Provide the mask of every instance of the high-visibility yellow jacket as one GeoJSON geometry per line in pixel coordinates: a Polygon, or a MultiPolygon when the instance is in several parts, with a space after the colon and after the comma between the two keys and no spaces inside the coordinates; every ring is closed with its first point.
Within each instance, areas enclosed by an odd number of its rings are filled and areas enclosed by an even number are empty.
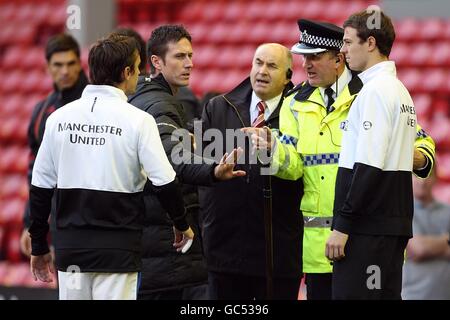
{"type": "MultiPolygon", "coordinates": [[[[325,244],[331,232],[336,177],[343,130],[341,128],[345,123],[351,105],[363,85],[358,77],[354,77],[338,96],[333,104],[334,110],[327,114],[325,104],[318,88],[310,86],[307,82],[299,85],[292,94],[285,98],[280,113],[280,133],[274,151],[272,166],[276,172],[276,176],[286,179],[295,180],[303,176],[304,188],[304,195],[301,202],[301,209],[304,216],[305,225],[303,243],[303,273],[332,273],[332,266],[330,262],[325,256],[325,244]]],[[[424,130],[417,126],[417,136],[415,145],[427,158],[428,166],[414,173],[421,177],[428,176],[434,163],[435,148],[434,141],[426,134],[424,130]]]]}

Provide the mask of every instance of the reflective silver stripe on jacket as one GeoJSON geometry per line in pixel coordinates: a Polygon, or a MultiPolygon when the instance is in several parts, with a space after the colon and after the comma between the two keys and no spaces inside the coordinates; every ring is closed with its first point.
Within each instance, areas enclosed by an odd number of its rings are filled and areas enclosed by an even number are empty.
{"type": "Polygon", "coordinates": [[[304,166],[324,165],[327,164],[337,164],[339,161],[339,153],[331,153],[329,154],[321,154],[307,155],[303,155],[304,159],[304,166]]]}
{"type": "Polygon", "coordinates": [[[315,228],[330,228],[331,226],[332,221],[333,217],[312,217],[304,216],[304,227],[315,228]]]}

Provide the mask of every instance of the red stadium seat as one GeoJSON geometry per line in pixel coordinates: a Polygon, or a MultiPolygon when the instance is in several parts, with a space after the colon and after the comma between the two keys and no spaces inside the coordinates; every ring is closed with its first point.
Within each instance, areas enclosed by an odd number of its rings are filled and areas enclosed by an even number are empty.
{"type": "Polygon", "coordinates": [[[425,92],[444,94],[447,93],[447,72],[443,70],[438,68],[430,69],[425,70],[422,74],[422,80],[425,76],[427,81],[422,81],[422,90],[425,92]]]}
{"type": "Polygon", "coordinates": [[[41,87],[42,80],[46,78],[47,76],[46,74],[41,72],[42,71],[30,71],[32,72],[28,72],[26,76],[23,80],[21,84],[21,91],[25,93],[32,92],[40,91],[41,87]]]}
{"type": "Polygon", "coordinates": [[[428,131],[430,135],[434,140],[436,144],[438,150],[442,148],[446,148],[450,147],[450,120],[442,115],[434,114],[432,121],[428,127],[428,131]]]}
{"type": "MultiPolygon", "coordinates": [[[[214,66],[216,64],[218,55],[220,51],[219,47],[217,47],[210,45],[205,45],[207,46],[202,46],[195,50],[195,54],[193,56],[193,60],[195,69],[197,69],[198,68],[202,69],[206,68],[210,68],[214,66]]],[[[194,70],[193,74],[197,72],[194,70]]]]}
{"type": "Polygon", "coordinates": [[[17,12],[16,4],[14,2],[11,2],[7,3],[2,3],[0,6],[0,21],[13,21],[17,12]]]}
{"type": "MultiPolygon", "coordinates": [[[[230,38],[229,35],[233,25],[231,24],[216,23],[211,27],[209,27],[209,31],[207,35],[205,40],[210,43],[217,44],[223,44],[227,43],[230,38]]],[[[203,26],[206,28],[206,25],[203,26]]]]}
{"type": "Polygon", "coordinates": [[[437,169],[437,175],[439,179],[446,182],[450,182],[450,152],[445,152],[447,153],[438,153],[437,158],[437,163],[440,164],[436,167],[437,169]]]}
{"type": "MultiPolygon", "coordinates": [[[[343,21],[350,15],[347,12],[349,6],[348,2],[341,1],[337,0],[339,1],[332,1],[326,4],[326,9],[322,12],[323,20],[341,26],[342,26],[343,21]]],[[[356,12],[357,10],[354,11],[356,12]]]]}
{"type": "Polygon", "coordinates": [[[194,46],[197,44],[202,44],[208,41],[208,34],[210,30],[205,25],[203,22],[196,22],[198,23],[194,23],[187,25],[187,27],[193,39],[194,46]]]}
{"type": "Polygon", "coordinates": [[[389,58],[393,61],[395,61],[397,67],[411,66],[410,65],[411,61],[409,60],[411,53],[410,48],[406,43],[398,42],[400,43],[395,43],[393,47],[392,48],[389,58]]]}
{"type": "MultiPolygon", "coordinates": [[[[433,194],[437,200],[441,201],[445,203],[450,203],[450,183],[449,185],[450,180],[443,180],[443,181],[435,185],[433,189],[433,194]]],[[[437,166],[439,172],[439,165],[438,167],[437,166]]],[[[439,178],[439,173],[438,176],[439,178]]]]}
{"type": "Polygon", "coordinates": [[[41,47],[30,47],[25,49],[20,53],[22,58],[21,60],[20,67],[24,68],[26,70],[35,69],[43,72],[46,68],[46,63],[44,49],[41,47]]]}
{"type": "Polygon", "coordinates": [[[424,120],[428,119],[430,116],[432,104],[432,97],[428,94],[417,94],[412,97],[413,99],[414,104],[418,120],[420,123],[424,120]]]}
{"type": "Polygon", "coordinates": [[[272,26],[264,22],[259,22],[261,23],[256,23],[253,25],[247,30],[248,32],[248,41],[257,44],[261,44],[267,41],[267,37],[270,33],[272,26]]]}
{"type": "Polygon", "coordinates": [[[187,23],[188,24],[194,22],[199,22],[202,18],[205,5],[205,2],[197,1],[191,1],[187,2],[184,2],[184,7],[181,7],[178,13],[177,14],[178,21],[183,21],[187,23]]]}
{"type": "Polygon", "coordinates": [[[286,12],[288,16],[294,18],[292,19],[297,19],[301,18],[317,20],[323,20],[322,14],[325,9],[326,4],[321,1],[312,1],[302,2],[301,5],[297,4],[296,5],[296,1],[292,1],[287,4],[286,12]]]}
{"type": "Polygon", "coordinates": [[[23,174],[21,175],[15,174],[11,175],[7,175],[1,180],[0,193],[0,199],[5,199],[17,197],[26,200],[28,197],[28,184],[26,176],[23,174]]]}
{"type": "Polygon", "coordinates": [[[411,68],[409,69],[402,69],[398,71],[398,77],[403,83],[408,90],[412,93],[419,92],[422,85],[423,79],[421,74],[417,69],[411,68]]]}
{"type": "Polygon", "coordinates": [[[231,2],[225,7],[225,11],[224,11],[222,16],[222,20],[228,23],[233,23],[240,20],[241,19],[243,14],[248,14],[248,8],[249,6],[244,3],[240,2],[231,2]]]}
{"type": "Polygon", "coordinates": [[[17,70],[13,71],[12,69],[11,72],[3,74],[5,75],[0,91],[2,88],[4,93],[5,92],[10,93],[16,92],[20,92],[23,79],[25,79],[26,75],[24,72],[17,70]]]}
{"type": "Polygon", "coordinates": [[[413,18],[408,18],[394,23],[396,32],[396,36],[398,40],[399,41],[412,43],[418,41],[419,39],[418,35],[420,31],[421,27],[421,25],[419,21],[413,18]]]}
{"type": "Polygon", "coordinates": [[[409,52],[407,56],[409,61],[409,65],[421,67],[425,66],[429,66],[430,57],[434,54],[432,46],[429,43],[423,42],[420,43],[412,45],[409,46],[409,52]]]}
{"type": "Polygon", "coordinates": [[[431,56],[429,58],[429,63],[431,66],[440,67],[450,67],[450,44],[448,41],[446,41],[437,43],[434,47],[433,47],[431,56]]]}
{"type": "Polygon", "coordinates": [[[0,218],[1,224],[5,225],[20,226],[22,221],[23,214],[25,207],[25,201],[19,198],[14,198],[7,200],[1,202],[0,209],[0,218]]]}
{"type": "Polygon", "coordinates": [[[432,111],[434,115],[438,114],[439,116],[448,117],[450,114],[450,110],[449,105],[450,101],[448,97],[446,96],[444,97],[440,97],[434,98],[432,105],[432,111]]]}
{"type": "Polygon", "coordinates": [[[22,63],[25,61],[23,53],[24,49],[19,46],[9,46],[6,50],[3,57],[2,62],[2,67],[6,69],[14,69],[21,68],[22,67],[22,63]]]}
{"type": "Polygon", "coordinates": [[[221,19],[222,15],[226,7],[226,3],[209,1],[204,3],[202,13],[201,20],[209,23],[213,22],[215,23],[222,20],[221,19]]]}
{"type": "Polygon", "coordinates": [[[299,34],[298,26],[296,23],[288,22],[279,22],[274,24],[269,31],[270,32],[269,36],[270,36],[271,41],[276,42],[287,45],[289,49],[294,43],[298,42],[300,37],[299,34]]]}
{"type": "Polygon", "coordinates": [[[429,18],[423,21],[422,21],[418,36],[421,39],[425,41],[432,41],[437,40],[442,38],[442,31],[445,27],[445,23],[439,18],[429,18]]]}

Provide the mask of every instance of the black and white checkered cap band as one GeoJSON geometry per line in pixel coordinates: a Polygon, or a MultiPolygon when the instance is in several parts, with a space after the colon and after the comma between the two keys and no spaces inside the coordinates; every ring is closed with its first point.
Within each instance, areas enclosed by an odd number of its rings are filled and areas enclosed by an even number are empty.
{"type": "Polygon", "coordinates": [[[304,30],[301,34],[301,42],[305,43],[307,45],[311,45],[313,46],[323,48],[321,47],[328,48],[335,48],[339,50],[343,45],[343,41],[341,40],[326,38],[308,34],[306,30],[304,30]]]}

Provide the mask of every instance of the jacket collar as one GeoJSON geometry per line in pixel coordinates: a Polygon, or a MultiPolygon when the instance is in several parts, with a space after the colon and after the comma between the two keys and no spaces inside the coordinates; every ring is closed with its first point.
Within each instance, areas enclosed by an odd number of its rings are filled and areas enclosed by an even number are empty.
{"type": "MultiPolygon", "coordinates": [[[[251,84],[250,77],[248,77],[231,91],[223,96],[227,102],[231,103],[237,110],[241,116],[246,126],[250,126],[250,106],[252,95],[253,90],[251,84]]],[[[277,107],[271,114],[267,120],[268,123],[271,120],[279,117],[280,107],[283,101],[283,98],[287,92],[293,88],[292,82],[289,82],[286,86],[283,92],[279,103],[277,107]]]]}
{"type": "MultiPolygon", "coordinates": [[[[314,91],[319,88],[312,86],[306,81],[300,85],[300,89],[298,86],[293,90],[299,90],[294,99],[298,101],[305,101],[310,100],[319,104],[322,105],[323,102],[319,92],[319,95],[314,94],[313,96],[314,91]]],[[[347,86],[350,94],[352,96],[358,93],[362,88],[363,84],[361,80],[358,76],[357,72],[352,71],[352,78],[347,86]]],[[[341,93],[336,100],[339,100],[339,97],[343,96],[345,89],[341,93]]]]}
{"type": "Polygon", "coordinates": [[[159,84],[163,89],[163,90],[171,95],[174,95],[170,86],[164,77],[162,73],[159,74],[159,75],[151,79],[151,83],[152,82],[159,84]]]}
{"type": "Polygon", "coordinates": [[[64,105],[79,98],[84,89],[88,84],[88,80],[83,70],[81,70],[77,81],[73,87],[59,91],[55,84],[53,85],[54,89],[54,90],[59,96],[61,101],[61,105],[64,105]]]}
{"type": "Polygon", "coordinates": [[[396,77],[396,70],[395,63],[392,61],[385,61],[377,63],[368,69],[360,73],[359,76],[363,84],[365,84],[374,78],[377,77],[381,74],[385,74],[390,75],[396,77]]]}
{"type": "Polygon", "coordinates": [[[116,87],[108,85],[87,85],[84,90],[82,94],[82,98],[97,96],[105,97],[118,98],[122,100],[127,101],[127,97],[124,92],[124,91],[116,87]]]}
{"type": "Polygon", "coordinates": [[[236,110],[242,118],[245,126],[250,126],[250,107],[252,91],[253,91],[251,85],[250,76],[243,81],[236,87],[231,91],[223,96],[227,102],[231,103],[236,109],[236,110]]]}

